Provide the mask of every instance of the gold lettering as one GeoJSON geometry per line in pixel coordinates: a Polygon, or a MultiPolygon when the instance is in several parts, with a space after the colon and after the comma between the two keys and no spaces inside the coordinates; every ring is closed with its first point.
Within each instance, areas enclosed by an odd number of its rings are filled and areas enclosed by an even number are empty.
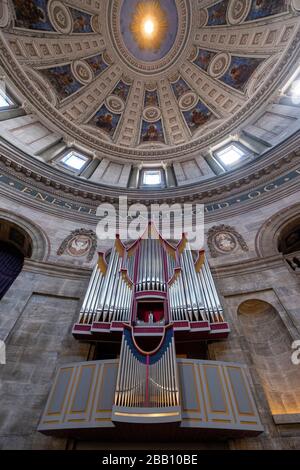
{"type": "Polygon", "coordinates": [[[37,199],[39,199],[45,202],[47,200],[47,196],[43,196],[41,193],[37,193],[35,197],[37,199]]]}
{"type": "Polygon", "coordinates": [[[33,194],[32,193],[32,189],[27,187],[25,187],[20,191],[23,193],[33,194]]]}
{"type": "Polygon", "coordinates": [[[229,207],[229,203],[227,202],[225,203],[216,204],[218,205],[216,206],[220,209],[229,207]]]}
{"type": "Polygon", "coordinates": [[[253,199],[261,195],[261,192],[259,191],[255,191],[253,192],[248,194],[248,198],[253,199]]]}
{"type": "Polygon", "coordinates": [[[272,191],[273,189],[277,189],[278,187],[279,186],[275,185],[275,183],[272,183],[264,187],[264,191],[269,192],[267,191],[272,191]]]}

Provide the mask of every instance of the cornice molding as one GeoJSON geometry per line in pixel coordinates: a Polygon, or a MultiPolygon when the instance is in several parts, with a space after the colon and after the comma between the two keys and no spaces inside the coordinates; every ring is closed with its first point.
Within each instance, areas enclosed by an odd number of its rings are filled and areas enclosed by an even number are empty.
{"type": "Polygon", "coordinates": [[[257,274],[257,273],[265,270],[278,269],[282,268],[288,270],[286,263],[283,256],[280,254],[275,255],[263,258],[240,259],[240,260],[236,262],[217,265],[211,266],[212,274],[218,279],[225,279],[231,277],[253,274],[257,274]]]}
{"type": "Polygon", "coordinates": [[[23,270],[26,272],[30,272],[36,274],[44,275],[66,279],[70,279],[77,280],[81,281],[89,279],[92,271],[93,270],[85,267],[80,267],[72,265],[67,265],[55,263],[48,262],[36,261],[29,259],[25,259],[23,270]]]}
{"type": "MultiPolygon", "coordinates": [[[[36,165],[37,161],[32,161],[36,169],[28,168],[19,156],[12,159],[0,154],[0,192],[5,198],[34,209],[40,212],[67,219],[71,217],[75,220],[93,225],[96,223],[96,208],[102,202],[118,205],[118,196],[126,196],[125,193],[114,194],[114,196],[101,194],[97,188],[97,193],[88,193],[86,189],[67,186],[56,182],[42,172],[37,171],[36,165]]],[[[284,199],[300,191],[299,179],[300,175],[300,155],[294,154],[295,160],[288,158],[288,164],[285,160],[278,165],[276,161],[272,171],[268,171],[265,177],[261,179],[254,179],[255,185],[248,189],[239,186],[243,192],[239,194],[223,196],[218,199],[210,200],[197,199],[197,195],[177,195],[164,197],[161,193],[157,194],[157,199],[151,198],[144,199],[140,197],[133,200],[132,193],[128,194],[128,205],[137,201],[145,203],[148,207],[153,203],[161,204],[165,202],[169,204],[178,203],[200,203],[205,204],[205,217],[206,223],[215,222],[246,213],[284,199]]],[[[48,170],[48,166],[42,163],[41,167],[48,170]]]]}
{"type": "Polygon", "coordinates": [[[190,186],[156,191],[145,191],[104,187],[91,182],[61,172],[57,169],[34,158],[9,145],[0,142],[0,164],[11,174],[17,173],[20,180],[30,185],[34,183],[34,187],[45,190],[55,196],[63,196],[73,201],[75,196],[77,202],[87,203],[94,207],[100,202],[117,203],[120,196],[127,196],[129,204],[139,200],[146,204],[166,202],[189,202],[210,203],[219,202],[230,197],[238,195],[247,190],[253,190],[260,185],[266,184],[290,169],[298,167],[300,160],[299,146],[300,131],[287,141],[255,161],[233,172],[204,181],[190,186]]]}

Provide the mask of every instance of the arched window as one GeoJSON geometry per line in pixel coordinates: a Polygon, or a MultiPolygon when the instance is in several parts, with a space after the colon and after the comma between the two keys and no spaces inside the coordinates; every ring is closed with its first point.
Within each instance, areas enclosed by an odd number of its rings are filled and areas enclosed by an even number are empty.
{"type": "Polygon", "coordinates": [[[20,273],[23,267],[25,257],[31,257],[32,247],[30,238],[22,229],[15,224],[6,220],[0,220],[0,298],[1,300],[20,273]]]}

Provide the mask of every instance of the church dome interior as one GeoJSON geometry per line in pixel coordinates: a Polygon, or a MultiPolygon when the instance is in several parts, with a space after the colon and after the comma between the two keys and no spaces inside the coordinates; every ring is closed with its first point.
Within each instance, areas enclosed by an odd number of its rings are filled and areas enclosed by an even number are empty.
{"type": "Polygon", "coordinates": [[[291,117],[279,112],[283,103],[299,101],[299,92],[290,86],[298,72],[299,6],[297,1],[223,1],[219,2],[180,0],[142,2],[138,0],[118,1],[26,1],[11,0],[3,2],[1,21],[3,54],[7,57],[2,71],[9,77],[8,88],[27,114],[21,122],[27,126],[27,138],[23,139],[22,129],[11,129],[3,123],[0,127],[2,137],[13,137],[18,146],[61,171],[85,178],[99,185],[145,189],[143,170],[154,171],[159,188],[185,186],[214,178],[253,162],[269,151],[274,144],[282,141],[299,126],[297,109],[291,117]],[[76,153],[64,159],[70,148],[76,153]],[[45,141],[38,146],[37,137],[45,141]]]}
{"type": "Polygon", "coordinates": [[[196,448],[200,450],[300,450],[300,317],[299,313],[300,229],[300,0],[0,0],[0,404],[0,449],[104,451],[122,446],[128,450],[196,448]]]}

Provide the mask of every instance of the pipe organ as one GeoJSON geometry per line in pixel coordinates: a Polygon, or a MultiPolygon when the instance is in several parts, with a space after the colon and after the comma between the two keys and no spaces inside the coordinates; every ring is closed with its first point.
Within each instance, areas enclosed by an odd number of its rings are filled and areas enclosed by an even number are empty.
{"type": "Polygon", "coordinates": [[[229,333],[229,329],[204,250],[195,253],[191,251],[185,236],[176,244],[163,239],[150,222],[147,232],[137,242],[125,244],[117,237],[110,253],[99,253],[98,261],[93,271],[78,320],[73,329],[74,337],[82,340],[99,342],[104,352],[107,343],[114,349],[113,359],[61,368],[48,403],[40,430],[51,433],[55,429],[71,429],[80,423],[80,429],[89,426],[94,429],[122,426],[136,423],[151,424],[165,423],[178,433],[179,425],[189,430],[207,427],[211,429],[220,428],[242,431],[242,435],[261,432],[261,427],[245,373],[240,365],[225,365],[210,361],[195,361],[191,359],[194,351],[199,355],[199,342],[225,339],[229,333]],[[76,400],[83,411],[73,416],[72,405],[75,398],[62,398],[68,393],[73,394],[72,389],[77,390],[76,400]],[[61,408],[61,418],[52,421],[52,408],[61,408]],[[196,390],[199,408],[195,407],[195,397],[189,397],[190,390],[196,390]],[[237,406],[242,412],[237,423],[237,406]],[[81,389],[86,391],[81,397],[79,393],[81,389]],[[180,350],[180,359],[176,354],[176,350],[180,350]],[[85,404],[80,401],[87,397],[85,404]],[[103,412],[100,405],[103,401],[103,412]]]}
{"type": "Polygon", "coordinates": [[[223,311],[204,251],[194,253],[190,250],[185,237],[176,245],[164,240],[150,225],[148,237],[142,237],[133,244],[125,246],[118,237],[109,255],[99,253],[98,262],[94,269],[80,314],[80,318],[73,331],[75,336],[86,335],[95,335],[99,332],[115,330],[123,327],[122,324],[132,324],[137,332],[139,327],[150,328],[162,326],[172,323],[175,330],[197,332],[201,331],[214,336],[226,335],[229,331],[228,326],[224,319],[223,311]]]}
{"type": "Polygon", "coordinates": [[[76,338],[121,342],[121,348],[113,412],[114,420],[121,421],[144,410],[143,417],[154,409],[159,416],[161,408],[169,410],[175,420],[180,418],[180,407],[179,388],[176,361],[175,342],[201,341],[205,339],[214,339],[225,338],[229,332],[228,324],[224,320],[223,311],[204,251],[192,252],[184,235],[178,243],[171,243],[161,237],[151,222],[148,229],[142,237],[133,243],[125,244],[117,236],[110,254],[99,253],[98,262],[94,269],[82,307],[78,323],[74,327],[73,333],[76,338]]]}

